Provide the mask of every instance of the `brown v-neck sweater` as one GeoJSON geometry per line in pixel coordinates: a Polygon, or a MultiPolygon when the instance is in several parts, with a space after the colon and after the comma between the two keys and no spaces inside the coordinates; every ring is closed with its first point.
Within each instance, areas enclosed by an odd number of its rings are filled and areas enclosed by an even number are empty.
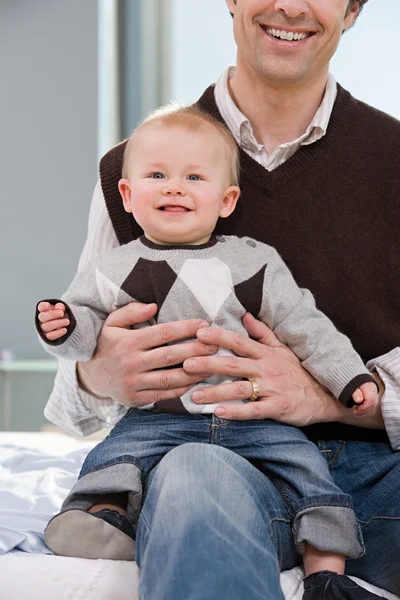
{"type": "MultiPolygon", "coordinates": [[[[241,149],[241,196],[233,215],[216,223],[216,233],[253,237],[276,248],[290,268],[298,284],[311,290],[320,309],[328,315],[339,329],[348,336],[364,361],[383,354],[400,345],[400,250],[399,246],[400,198],[400,123],[389,116],[355,99],[339,85],[338,92],[326,135],[315,143],[301,147],[290,159],[269,173],[241,149]]],[[[124,142],[106,154],[100,165],[101,182],[108,211],[119,241],[123,244],[141,235],[142,231],[131,215],[124,211],[117,186],[121,171],[124,142]]],[[[332,423],[315,425],[304,430],[313,439],[362,439],[387,441],[386,433],[332,423]]],[[[214,99],[214,86],[210,86],[198,102],[199,107],[216,118],[222,120],[214,99]]]]}

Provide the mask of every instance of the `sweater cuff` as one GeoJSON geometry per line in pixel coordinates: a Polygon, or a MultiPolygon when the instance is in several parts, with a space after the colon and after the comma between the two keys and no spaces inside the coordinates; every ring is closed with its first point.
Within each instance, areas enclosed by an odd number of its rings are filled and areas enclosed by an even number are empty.
{"type": "Polygon", "coordinates": [[[364,383],[371,382],[375,384],[379,393],[379,387],[375,378],[371,375],[364,373],[353,378],[345,387],[338,398],[341,403],[348,408],[351,408],[356,405],[352,397],[353,393],[364,383]]]}
{"type": "Polygon", "coordinates": [[[71,335],[75,329],[77,324],[74,316],[70,308],[66,302],[62,300],[53,298],[51,299],[44,299],[39,301],[36,306],[35,317],[35,324],[37,332],[42,341],[47,345],[52,346],[57,346],[62,344],[66,342],[71,335]],[[39,320],[39,314],[38,305],[42,302],[47,302],[53,305],[60,303],[64,304],[66,311],[66,317],[69,317],[70,323],[67,327],[67,333],[63,336],[54,341],[48,340],[41,330],[41,324],[39,320]]]}

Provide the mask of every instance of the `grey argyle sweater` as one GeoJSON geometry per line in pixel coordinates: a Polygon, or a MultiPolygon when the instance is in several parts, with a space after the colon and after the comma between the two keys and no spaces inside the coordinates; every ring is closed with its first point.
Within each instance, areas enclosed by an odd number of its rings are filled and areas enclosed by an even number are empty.
{"type": "MultiPolygon", "coordinates": [[[[273,330],[279,339],[293,350],[307,370],[346,406],[352,406],[351,395],[363,382],[374,380],[353,348],[348,338],[341,334],[327,317],[316,308],[313,296],[309,291],[298,287],[289,270],[274,248],[247,237],[213,236],[208,243],[198,246],[161,246],[155,244],[142,237],[96,258],[77,274],[62,300],[66,304],[71,323],[65,336],[54,342],[49,342],[41,333],[36,312],[36,326],[43,344],[50,353],[56,356],[77,361],[89,360],[93,354],[102,325],[110,312],[134,300],[146,303],[157,302],[158,310],[155,321],[161,323],[194,318],[205,319],[211,326],[224,328],[247,335],[240,320],[247,311],[263,321],[273,330]]],[[[197,413],[213,412],[215,405],[197,406],[191,399],[194,387],[181,398],[156,405],[166,411],[197,413]]],[[[228,379],[214,376],[201,385],[214,385],[228,379]]],[[[226,350],[220,348],[219,354],[227,354],[226,350]]],[[[53,304],[59,300],[49,299],[53,304]]]]}

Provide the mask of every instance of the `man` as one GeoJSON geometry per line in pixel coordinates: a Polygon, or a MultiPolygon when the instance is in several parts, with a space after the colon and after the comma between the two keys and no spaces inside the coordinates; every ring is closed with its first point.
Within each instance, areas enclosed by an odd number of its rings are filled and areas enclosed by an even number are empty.
{"type": "MultiPolygon", "coordinates": [[[[65,428],[86,434],[114,421],[129,407],[173,399],[213,372],[243,377],[243,381],[205,390],[196,402],[220,402],[259,395],[258,402],[227,406],[210,418],[210,438],[234,419],[270,418],[306,428],[307,435],[316,442],[331,465],[334,481],[354,498],[367,552],[357,561],[348,561],[347,572],[399,594],[400,512],[395,503],[400,489],[400,454],[393,452],[384,429],[385,425],[393,448],[399,448],[400,350],[397,231],[399,180],[400,124],[354,99],[329,76],[329,63],[343,32],[355,22],[362,3],[352,0],[226,0],[233,19],[238,52],[236,70],[227,71],[199,100],[200,107],[226,122],[241,148],[242,194],[237,210],[216,232],[252,236],[277,247],[300,283],[312,290],[319,305],[347,335],[375,373],[381,389],[381,410],[356,419],[309,376],[290,351],[263,325],[247,314],[243,322],[252,340],[227,331],[202,328],[192,320],[130,332],[129,326],[149,320],[158,309],[153,305],[126,307],[112,314],[103,329],[94,359],[78,366],[81,390],[76,381],[74,366],[62,365],[45,415],[65,428]],[[217,345],[232,349],[237,358],[212,357],[217,345]],[[165,347],[166,343],[197,335],[197,341],[165,347]]],[[[293,547],[291,525],[293,516],[280,493],[279,482],[270,481],[253,466],[215,444],[208,446],[186,444],[170,452],[150,475],[137,536],[137,558],[141,571],[141,595],[143,599],[179,598],[281,599],[278,572],[301,562],[293,547]],[[171,505],[177,519],[170,519],[171,505]]],[[[106,155],[101,166],[103,195],[97,186],[91,212],[88,240],[81,261],[81,267],[90,256],[137,236],[136,224],[122,220],[114,194],[121,147],[106,155]]]]}

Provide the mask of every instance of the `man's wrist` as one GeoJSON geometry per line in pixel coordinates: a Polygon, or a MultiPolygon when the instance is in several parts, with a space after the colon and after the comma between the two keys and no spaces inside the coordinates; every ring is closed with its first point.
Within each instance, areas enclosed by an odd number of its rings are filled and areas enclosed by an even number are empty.
{"type": "Polygon", "coordinates": [[[342,404],[338,401],[328,389],[322,386],[319,386],[316,392],[318,412],[316,420],[318,423],[340,421],[344,410],[349,410],[344,408],[342,404]]]}
{"type": "Polygon", "coordinates": [[[309,406],[311,418],[307,424],[310,425],[320,423],[337,421],[339,417],[338,403],[329,390],[309,375],[308,380],[308,384],[304,389],[304,402],[309,406]]]}
{"type": "Polygon", "coordinates": [[[76,365],[76,372],[78,384],[82,391],[100,400],[110,400],[110,398],[106,396],[101,396],[93,391],[90,387],[85,369],[85,363],[77,362],[76,365]]]}

